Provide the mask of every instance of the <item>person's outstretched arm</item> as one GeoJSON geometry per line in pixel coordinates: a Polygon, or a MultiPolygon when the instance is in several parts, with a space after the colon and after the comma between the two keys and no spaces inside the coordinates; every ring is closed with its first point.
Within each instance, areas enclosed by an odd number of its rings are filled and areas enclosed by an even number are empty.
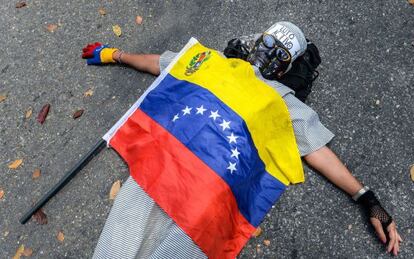
{"type": "Polygon", "coordinates": [[[159,63],[160,55],[156,54],[138,54],[128,53],[118,50],[113,53],[113,59],[118,62],[124,64],[128,65],[133,68],[139,71],[149,73],[156,76],[160,74],[160,68],[159,63]]]}
{"type": "MultiPolygon", "coordinates": [[[[353,196],[359,192],[363,187],[363,186],[350,172],[331,149],[325,146],[320,149],[304,156],[305,161],[312,167],[334,184],[351,196],[353,196]]],[[[387,251],[389,252],[393,251],[393,255],[397,255],[399,251],[399,244],[402,240],[397,231],[395,222],[393,221],[384,229],[388,232],[389,240],[387,251]]],[[[387,239],[381,221],[370,214],[370,220],[378,236],[385,245],[387,239]]],[[[389,219],[392,220],[391,216],[389,219]]]]}
{"type": "Polygon", "coordinates": [[[358,192],[363,186],[349,171],[332,150],[325,146],[305,156],[304,157],[305,161],[312,167],[341,189],[351,196],[358,192]]]}

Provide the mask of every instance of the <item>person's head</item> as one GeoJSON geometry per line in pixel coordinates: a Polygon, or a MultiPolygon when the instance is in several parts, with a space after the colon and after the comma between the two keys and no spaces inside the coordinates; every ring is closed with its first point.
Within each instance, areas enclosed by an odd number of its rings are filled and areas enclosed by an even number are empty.
{"type": "Polygon", "coordinates": [[[306,51],[307,44],[306,39],[302,31],[295,25],[289,22],[278,22],[274,24],[262,34],[258,38],[255,43],[247,58],[250,63],[258,68],[264,77],[280,77],[290,69],[292,62],[306,51]]]}

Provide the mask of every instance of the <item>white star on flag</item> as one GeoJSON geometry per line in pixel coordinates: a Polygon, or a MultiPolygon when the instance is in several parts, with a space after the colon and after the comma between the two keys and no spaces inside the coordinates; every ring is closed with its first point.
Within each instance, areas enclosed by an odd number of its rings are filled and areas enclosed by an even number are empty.
{"type": "Polygon", "coordinates": [[[211,113],[209,117],[209,118],[213,118],[214,122],[216,118],[221,117],[218,113],[218,110],[214,111],[216,112],[211,111],[211,113]]]}
{"type": "Polygon", "coordinates": [[[180,118],[179,115],[180,114],[176,114],[173,119],[172,121],[174,122],[178,119],[180,118]]]}
{"type": "Polygon", "coordinates": [[[230,172],[232,175],[234,170],[235,172],[237,170],[236,167],[236,163],[233,163],[229,162],[229,166],[226,168],[231,171],[230,172]]]}
{"type": "Polygon", "coordinates": [[[182,110],[183,114],[183,116],[187,114],[191,114],[191,112],[192,108],[187,106],[186,107],[186,108],[182,110]]]}
{"type": "Polygon", "coordinates": [[[226,137],[229,139],[229,143],[234,143],[232,142],[237,143],[237,140],[238,136],[235,136],[232,132],[231,135],[226,137]]]}
{"type": "Polygon", "coordinates": [[[232,152],[232,153],[231,157],[235,157],[237,160],[240,153],[237,149],[237,146],[236,148],[231,150],[232,152]]]}
{"type": "Polygon", "coordinates": [[[229,121],[227,121],[223,119],[223,122],[220,124],[219,125],[221,126],[223,131],[228,128],[229,129],[231,128],[229,126],[231,122],[229,121]]]}
{"type": "Polygon", "coordinates": [[[202,104],[201,106],[196,108],[197,110],[196,114],[200,114],[203,115],[204,111],[208,110],[204,108],[202,104]]]}

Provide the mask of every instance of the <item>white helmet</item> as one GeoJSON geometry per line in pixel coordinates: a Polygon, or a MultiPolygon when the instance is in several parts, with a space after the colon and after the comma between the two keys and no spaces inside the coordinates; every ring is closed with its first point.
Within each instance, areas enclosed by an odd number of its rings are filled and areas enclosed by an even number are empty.
{"type": "Polygon", "coordinates": [[[306,39],[302,31],[295,25],[289,22],[285,22],[281,21],[274,24],[256,39],[253,47],[246,60],[259,69],[265,78],[270,78],[275,76],[280,77],[290,69],[292,62],[306,51],[307,44],[306,39]]]}

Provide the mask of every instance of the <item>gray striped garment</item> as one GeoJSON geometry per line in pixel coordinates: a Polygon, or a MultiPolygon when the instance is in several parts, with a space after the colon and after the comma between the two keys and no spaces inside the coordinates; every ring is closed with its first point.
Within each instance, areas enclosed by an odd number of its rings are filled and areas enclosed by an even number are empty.
{"type": "MultiPolygon", "coordinates": [[[[120,258],[124,259],[135,258],[208,258],[200,249],[175,223],[143,190],[130,176],[118,194],[108,217],[94,253],[93,258],[120,258]]],[[[297,143],[302,157],[324,146],[335,136],[322,125],[316,112],[295,97],[293,90],[275,81],[270,81],[263,78],[255,67],[256,76],[274,88],[283,98],[288,108],[291,118],[297,143]]],[[[160,56],[160,69],[164,70],[177,54],[167,50],[160,56]]]]}

